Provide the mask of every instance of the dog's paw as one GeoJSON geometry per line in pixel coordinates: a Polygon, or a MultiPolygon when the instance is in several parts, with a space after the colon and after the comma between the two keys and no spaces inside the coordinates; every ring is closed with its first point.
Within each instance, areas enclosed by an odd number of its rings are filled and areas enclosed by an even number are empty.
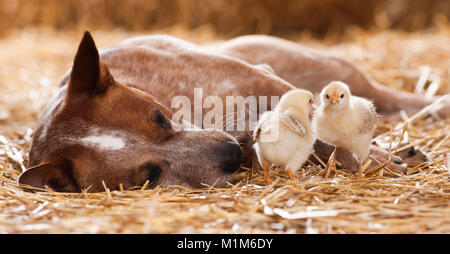
{"type": "MultiPolygon", "coordinates": [[[[418,149],[417,149],[413,146],[411,146],[411,147],[401,151],[396,154],[398,156],[402,158],[403,163],[406,163],[408,168],[414,167],[425,162],[429,161],[429,160],[425,154],[418,149]]],[[[409,143],[403,143],[400,148],[409,145],[409,143]]]]}
{"type": "Polygon", "coordinates": [[[351,173],[357,173],[359,169],[359,161],[352,152],[345,148],[338,147],[337,149],[337,153],[336,160],[341,164],[339,168],[351,173]]]}
{"type": "MultiPolygon", "coordinates": [[[[371,172],[378,168],[382,165],[389,161],[389,152],[381,147],[375,145],[371,145],[370,149],[369,158],[371,161],[365,172],[371,172]]],[[[397,176],[400,174],[405,174],[407,169],[407,165],[400,156],[394,156],[391,161],[383,167],[389,170],[383,170],[383,175],[388,176],[397,176]]]]}

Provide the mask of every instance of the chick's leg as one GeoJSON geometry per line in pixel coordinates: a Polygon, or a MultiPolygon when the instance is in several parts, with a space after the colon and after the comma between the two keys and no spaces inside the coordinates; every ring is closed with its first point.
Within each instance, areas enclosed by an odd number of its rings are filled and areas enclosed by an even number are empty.
{"type": "Polygon", "coordinates": [[[293,170],[290,168],[288,168],[287,171],[287,173],[289,177],[292,184],[295,185],[295,180],[293,170]]]}
{"type": "Polygon", "coordinates": [[[264,163],[263,164],[264,177],[267,184],[272,184],[272,182],[270,178],[269,169],[269,165],[264,163]]]}
{"type": "Polygon", "coordinates": [[[358,165],[358,177],[363,177],[365,174],[365,172],[367,168],[371,162],[372,161],[367,161],[363,164],[360,160],[359,162],[358,165]]]}
{"type": "Polygon", "coordinates": [[[328,178],[329,174],[332,168],[334,171],[336,168],[336,162],[337,148],[335,148],[332,154],[331,154],[326,166],[325,171],[325,178],[328,178]]]}
{"type": "Polygon", "coordinates": [[[362,177],[363,175],[363,167],[361,161],[359,161],[358,166],[358,177],[362,177]]]}
{"type": "Polygon", "coordinates": [[[295,173],[298,170],[304,165],[308,158],[311,152],[309,151],[305,152],[304,150],[301,150],[291,155],[291,159],[286,164],[285,168],[290,179],[292,184],[295,185],[295,173]]]}

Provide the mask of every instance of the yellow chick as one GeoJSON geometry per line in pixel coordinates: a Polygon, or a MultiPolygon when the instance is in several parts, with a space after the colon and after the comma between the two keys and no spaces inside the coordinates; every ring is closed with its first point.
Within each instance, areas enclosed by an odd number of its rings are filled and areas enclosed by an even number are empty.
{"type": "MultiPolygon", "coordinates": [[[[339,81],[334,81],[324,87],[320,94],[321,104],[314,113],[313,124],[314,131],[317,138],[330,144],[348,149],[356,155],[359,161],[359,175],[362,175],[362,168],[361,164],[368,158],[369,150],[378,117],[373,103],[366,99],[356,96],[352,96],[348,86],[344,83],[339,81]]],[[[330,168],[330,162],[334,168],[336,154],[333,154],[332,158],[326,168],[330,168]]]]}
{"type": "Polygon", "coordinates": [[[270,184],[271,182],[268,170],[272,164],[285,167],[292,182],[294,182],[294,174],[303,164],[308,158],[312,152],[315,139],[310,121],[309,116],[313,109],[313,93],[302,89],[296,89],[286,93],[281,97],[280,101],[273,111],[267,111],[261,116],[254,133],[254,147],[258,160],[264,171],[266,183],[270,184]]]}

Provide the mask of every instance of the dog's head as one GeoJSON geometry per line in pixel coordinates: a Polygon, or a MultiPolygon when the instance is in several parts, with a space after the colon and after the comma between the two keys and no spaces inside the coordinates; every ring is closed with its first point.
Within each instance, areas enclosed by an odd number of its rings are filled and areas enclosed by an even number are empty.
{"type": "Polygon", "coordinates": [[[201,187],[205,184],[222,186],[231,179],[232,174],[239,168],[241,155],[239,146],[234,138],[222,131],[206,130],[187,131],[186,128],[174,128],[175,123],[171,121],[172,113],[151,96],[146,93],[122,85],[116,81],[106,65],[101,61],[95,44],[90,34],[86,32],[79,46],[67,85],[63,85],[46,110],[35,133],[30,153],[30,168],[19,177],[19,183],[26,184],[39,188],[49,187],[57,191],[78,192],[84,189],[95,192],[104,190],[102,180],[109,189],[118,189],[121,183],[125,189],[146,184],[149,188],[158,185],[181,185],[189,187],[201,187]]]}

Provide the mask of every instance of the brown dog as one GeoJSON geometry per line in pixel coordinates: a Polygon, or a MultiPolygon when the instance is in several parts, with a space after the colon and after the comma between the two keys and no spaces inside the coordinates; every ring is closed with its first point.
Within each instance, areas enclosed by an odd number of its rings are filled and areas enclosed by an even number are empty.
{"type": "MultiPolygon", "coordinates": [[[[260,97],[280,96],[294,87],[263,66],[255,66],[236,58],[211,52],[184,41],[167,36],[156,36],[138,37],[104,50],[99,54],[91,35],[86,32],[79,46],[71,72],[63,79],[59,91],[47,107],[35,132],[30,153],[29,169],[20,176],[19,183],[26,184],[39,188],[49,187],[57,191],[77,192],[82,190],[99,191],[104,189],[102,181],[108,188],[117,189],[122,184],[125,189],[145,185],[152,187],[156,185],[182,185],[190,187],[202,187],[202,184],[224,186],[239,167],[241,155],[236,139],[243,145],[244,155],[248,153],[251,143],[250,137],[246,131],[236,131],[204,130],[194,127],[187,121],[177,123],[171,120],[173,116],[172,100],[179,95],[195,101],[194,87],[203,89],[201,97],[214,96],[226,102],[227,96],[260,97]],[[185,130],[180,125],[197,130],[185,130]]],[[[247,114],[245,119],[247,131],[251,122],[247,114]]],[[[271,100],[267,100],[268,108],[272,107],[271,100]]],[[[201,108],[202,114],[209,111],[205,108],[201,108]]],[[[195,106],[189,109],[195,114],[195,106]]],[[[260,109],[259,114],[267,109],[260,109]]]]}

